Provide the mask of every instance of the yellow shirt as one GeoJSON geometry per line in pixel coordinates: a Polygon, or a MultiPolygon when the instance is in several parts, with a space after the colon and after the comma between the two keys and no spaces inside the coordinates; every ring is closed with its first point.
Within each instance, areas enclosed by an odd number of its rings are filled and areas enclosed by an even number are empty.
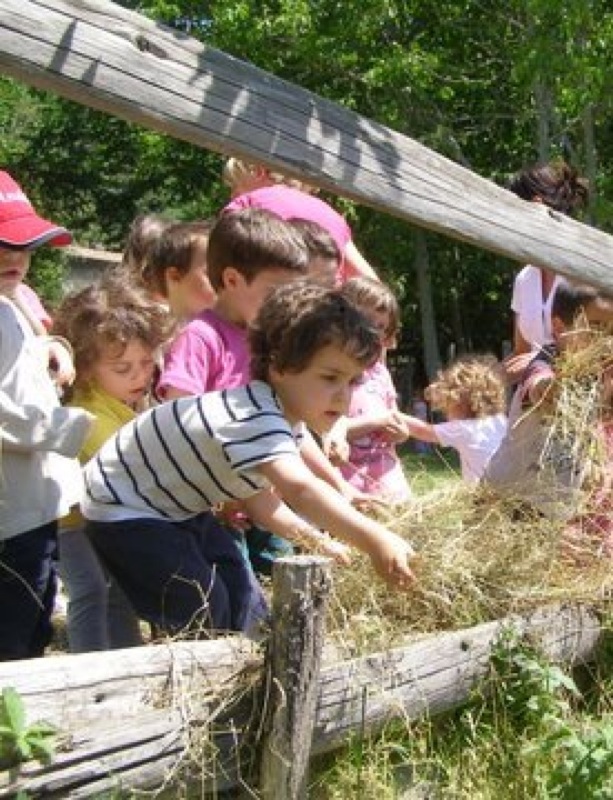
{"type": "MultiPolygon", "coordinates": [[[[136,412],[129,406],[96,387],[89,387],[85,389],[76,389],[68,405],[85,409],[95,416],[95,420],[90,430],[89,435],[79,453],[78,457],[81,464],[87,463],[98,451],[102,446],[117,430],[136,416],[136,412]]],[[[76,506],[69,514],[61,520],[61,528],[74,528],[82,524],[83,520],[79,510],[76,506]]]]}

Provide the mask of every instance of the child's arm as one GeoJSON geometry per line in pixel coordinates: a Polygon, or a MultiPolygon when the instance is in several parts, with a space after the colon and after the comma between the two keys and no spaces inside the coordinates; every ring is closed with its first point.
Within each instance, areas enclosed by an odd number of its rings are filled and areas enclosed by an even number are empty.
{"type": "Polygon", "coordinates": [[[244,507],[253,521],[270,531],[276,533],[311,552],[317,553],[331,557],[338,563],[346,565],[350,562],[351,550],[348,546],[332,538],[327,534],[315,528],[292,511],[273,490],[265,490],[244,500],[244,507]]]}
{"type": "Polygon", "coordinates": [[[23,452],[38,451],[53,451],[69,457],[75,457],[79,452],[87,435],[94,418],[89,412],[76,408],[56,407],[48,411],[33,405],[17,405],[8,394],[0,389],[0,426],[2,433],[2,448],[23,452]]]}
{"type": "Polygon", "coordinates": [[[405,441],[409,435],[402,416],[396,409],[382,413],[376,414],[365,414],[348,418],[346,424],[346,433],[348,441],[353,441],[373,432],[378,431],[384,434],[391,442],[398,443],[405,441]]]}
{"type": "Polygon", "coordinates": [[[435,426],[416,417],[406,414],[402,414],[402,418],[408,435],[413,437],[422,441],[438,444],[440,443],[435,426]]]}
{"type": "MultiPolygon", "coordinates": [[[[271,483],[289,506],[299,514],[305,516],[315,525],[344,540],[369,555],[377,572],[390,584],[402,588],[407,588],[414,578],[408,561],[414,552],[410,544],[374,520],[362,514],[324,482],[313,475],[300,459],[290,456],[283,456],[259,465],[258,469],[271,483]]],[[[281,536],[291,536],[291,531],[285,531],[281,536]]],[[[270,527],[270,521],[264,521],[266,527],[270,527]]]]}

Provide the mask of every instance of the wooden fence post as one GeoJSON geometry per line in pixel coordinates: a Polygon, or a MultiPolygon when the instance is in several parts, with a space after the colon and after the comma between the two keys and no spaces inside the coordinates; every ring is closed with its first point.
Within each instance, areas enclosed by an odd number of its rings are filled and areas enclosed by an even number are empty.
{"type": "Polygon", "coordinates": [[[269,690],[265,708],[266,724],[261,744],[260,791],[263,800],[297,800],[306,796],[312,735],[315,722],[319,674],[324,636],[325,612],[331,581],[330,559],[316,556],[296,556],[276,560],[273,569],[273,618],[268,665],[269,673],[268,680],[269,690]]]}

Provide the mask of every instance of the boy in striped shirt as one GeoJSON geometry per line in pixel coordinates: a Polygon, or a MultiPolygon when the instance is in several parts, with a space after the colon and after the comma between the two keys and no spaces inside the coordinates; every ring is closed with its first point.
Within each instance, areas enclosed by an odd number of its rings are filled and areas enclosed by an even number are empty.
{"type": "Polygon", "coordinates": [[[222,527],[210,511],[218,504],[240,499],[251,519],[259,525],[308,549],[332,556],[342,563],[348,562],[351,545],[367,553],[378,573],[392,586],[406,589],[412,581],[410,544],[358,510],[306,467],[299,453],[305,427],[323,434],[347,411],[352,389],[361,374],[379,355],[379,337],[358,310],[338,291],[302,279],[279,287],[266,299],[250,331],[253,380],[245,386],[174,400],[145,412],[118,432],[85,467],[87,491],[82,507],[89,533],[101,557],[141,616],[173,631],[195,623],[216,629],[247,630],[264,612],[260,591],[230,532],[222,527]],[[321,532],[321,528],[344,540],[347,545],[321,532]]]}

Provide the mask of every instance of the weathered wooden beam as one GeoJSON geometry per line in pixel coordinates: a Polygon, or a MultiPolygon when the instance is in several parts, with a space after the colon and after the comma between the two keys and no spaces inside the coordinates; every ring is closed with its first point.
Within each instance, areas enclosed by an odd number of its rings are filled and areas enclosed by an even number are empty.
{"type": "Polygon", "coordinates": [[[241,777],[240,742],[249,720],[249,702],[241,702],[253,670],[258,679],[264,661],[260,648],[240,637],[203,642],[176,642],[109,652],[52,656],[26,662],[0,663],[0,687],[13,686],[23,699],[29,724],[45,719],[59,730],[60,748],[50,767],[25,764],[15,784],[7,773],[0,773],[0,798],[14,797],[19,788],[30,797],[97,798],[120,787],[135,789],[157,788],[179,775],[208,774],[212,786],[236,786],[241,777]]]}
{"type": "Polygon", "coordinates": [[[396,649],[324,667],[321,674],[317,724],[314,732],[313,753],[318,754],[336,748],[359,730],[375,732],[392,718],[416,719],[424,715],[433,716],[462,704],[486,674],[492,650],[503,632],[515,631],[519,640],[523,637],[540,649],[547,658],[570,665],[589,660],[594,656],[601,633],[599,616],[589,607],[570,605],[539,609],[524,616],[515,616],[456,632],[432,636],[396,649]]]}
{"type": "MultiPolygon", "coordinates": [[[[215,642],[180,643],[74,656],[52,656],[32,661],[0,664],[0,687],[13,685],[24,698],[29,723],[45,718],[61,730],[65,745],[50,767],[26,766],[16,782],[10,782],[8,773],[0,773],[0,798],[14,797],[20,788],[33,797],[94,798],[117,787],[151,790],[179,775],[194,777],[200,787],[231,787],[245,779],[248,764],[240,747],[245,731],[253,732],[252,701],[261,678],[264,660],[255,647],[241,638],[215,642]],[[243,696],[246,707],[235,699],[243,696]]],[[[461,704],[485,676],[492,648],[503,632],[514,631],[541,649],[545,656],[570,665],[591,660],[595,656],[601,632],[598,614],[586,606],[556,606],[455,632],[439,634],[385,652],[323,665],[320,675],[312,753],[316,755],[339,747],[360,731],[375,732],[392,718],[416,719],[425,714],[432,716],[461,704]]]]}
{"type": "Polygon", "coordinates": [[[315,722],[319,673],[324,640],[326,606],[331,584],[331,563],[329,558],[310,556],[297,556],[276,560],[273,571],[273,593],[272,626],[267,681],[267,717],[260,747],[260,792],[263,800],[300,800],[306,796],[313,731],[315,722]]]}
{"type": "Polygon", "coordinates": [[[575,222],[535,204],[528,203],[403,135],[251,66],[104,0],[3,0],[0,9],[0,69],[19,80],[217,152],[244,156],[308,179],[315,184],[414,223],[517,260],[551,268],[561,273],[613,289],[613,237],[575,222]]]}

